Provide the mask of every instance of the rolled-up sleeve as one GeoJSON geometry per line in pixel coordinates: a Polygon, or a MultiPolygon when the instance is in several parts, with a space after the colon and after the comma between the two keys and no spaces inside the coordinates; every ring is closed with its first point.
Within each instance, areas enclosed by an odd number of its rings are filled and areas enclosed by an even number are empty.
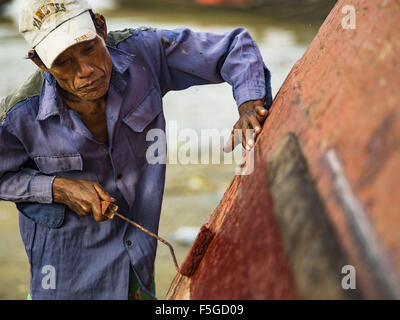
{"type": "Polygon", "coordinates": [[[28,162],[29,158],[24,147],[4,122],[0,126],[0,199],[15,202],[26,202],[53,203],[52,187],[55,176],[49,176],[41,174],[40,171],[35,170],[28,167],[24,167],[24,164],[28,162]]]}
{"type": "Polygon", "coordinates": [[[195,32],[186,28],[181,28],[172,30],[166,30],[160,29],[156,31],[163,48],[165,62],[166,66],[162,66],[160,83],[164,92],[171,90],[181,90],[194,85],[208,84],[226,82],[232,86],[234,98],[238,106],[247,101],[265,98],[267,108],[272,104],[270,78],[270,72],[264,63],[257,45],[245,28],[237,28],[223,34],[204,32],[195,32]]]}

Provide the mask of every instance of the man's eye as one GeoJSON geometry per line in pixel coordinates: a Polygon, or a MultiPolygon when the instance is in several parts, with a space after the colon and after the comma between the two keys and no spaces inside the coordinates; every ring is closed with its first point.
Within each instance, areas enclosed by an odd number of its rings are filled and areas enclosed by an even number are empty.
{"type": "Polygon", "coordinates": [[[67,60],[56,61],[54,64],[57,66],[62,66],[66,65],[69,61],[71,59],[65,59],[67,60]]]}
{"type": "Polygon", "coordinates": [[[92,46],[85,49],[86,54],[87,53],[91,53],[94,49],[94,46],[92,46]]]}

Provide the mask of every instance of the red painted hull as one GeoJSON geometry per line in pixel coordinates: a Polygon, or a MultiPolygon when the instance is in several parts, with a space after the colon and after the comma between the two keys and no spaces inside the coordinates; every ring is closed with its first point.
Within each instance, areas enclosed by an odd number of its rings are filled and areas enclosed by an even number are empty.
{"type": "Polygon", "coordinates": [[[195,274],[190,279],[177,274],[167,297],[171,299],[259,299],[326,298],[330,299],[357,298],[400,298],[400,260],[400,92],[397,87],[400,82],[400,12],[395,1],[345,0],[336,4],[302,59],[295,65],[275,98],[270,114],[255,147],[255,173],[248,176],[236,176],[206,225],[215,235],[195,274]],[[303,210],[309,219],[295,213],[302,212],[301,206],[288,211],[285,203],[278,203],[280,193],[289,192],[282,187],[271,185],[271,160],[289,132],[297,138],[317,195],[322,203],[323,209],[303,210]],[[336,263],[336,249],[346,264],[354,266],[357,273],[357,294],[352,295],[341,287],[342,269],[332,269],[329,261],[336,263]],[[354,6],[357,16],[355,29],[343,29],[342,24],[345,15],[341,9],[346,5],[354,6]],[[332,227],[333,233],[321,234],[316,227],[322,221],[332,227]],[[337,243],[334,251],[326,247],[326,243],[337,243]],[[294,215],[291,220],[281,214],[288,212],[294,215]],[[338,280],[323,284],[328,276],[338,280]],[[299,236],[297,246],[292,240],[299,236]]]}

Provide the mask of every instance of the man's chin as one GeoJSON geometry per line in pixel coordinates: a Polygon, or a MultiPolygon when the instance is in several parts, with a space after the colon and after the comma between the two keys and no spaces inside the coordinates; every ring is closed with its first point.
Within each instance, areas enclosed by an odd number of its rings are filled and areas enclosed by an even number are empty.
{"type": "Polygon", "coordinates": [[[82,93],[78,96],[83,100],[90,101],[94,101],[98,100],[102,98],[107,94],[109,85],[102,85],[99,89],[93,90],[83,93],[82,93]]]}

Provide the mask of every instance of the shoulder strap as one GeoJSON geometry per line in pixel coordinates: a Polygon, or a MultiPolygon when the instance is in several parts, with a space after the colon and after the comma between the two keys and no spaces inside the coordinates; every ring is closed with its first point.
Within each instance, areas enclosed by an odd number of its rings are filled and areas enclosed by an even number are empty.
{"type": "Polygon", "coordinates": [[[138,30],[145,31],[150,30],[154,32],[156,31],[156,28],[155,28],[143,26],[142,27],[136,28],[128,28],[123,30],[117,31],[112,31],[108,33],[106,44],[112,47],[116,48],[119,44],[121,42],[127,39],[135,34],[138,30]]]}
{"type": "Polygon", "coordinates": [[[127,39],[133,35],[133,30],[135,29],[123,29],[125,30],[114,31],[110,31],[107,36],[106,44],[109,46],[116,48],[119,44],[121,42],[127,39]]]}
{"type": "Polygon", "coordinates": [[[32,75],[31,75],[19,89],[15,90],[0,102],[0,122],[3,121],[8,111],[10,111],[14,106],[20,102],[38,95],[40,95],[42,85],[44,78],[44,72],[39,69],[32,75]]]}

